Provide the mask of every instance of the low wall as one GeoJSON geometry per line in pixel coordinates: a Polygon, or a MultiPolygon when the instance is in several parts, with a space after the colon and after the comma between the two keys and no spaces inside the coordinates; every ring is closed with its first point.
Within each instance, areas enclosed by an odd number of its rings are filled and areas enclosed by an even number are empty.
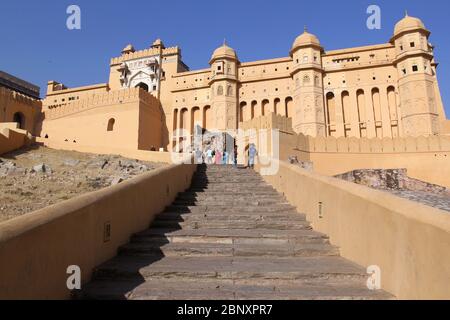
{"type": "Polygon", "coordinates": [[[176,195],[189,187],[195,167],[194,165],[171,165],[139,176],[115,186],[81,196],[0,224],[0,299],[65,299],[70,297],[70,293],[66,286],[68,275],[66,271],[69,265],[76,265],[81,268],[83,285],[91,279],[92,269],[116,255],[118,247],[128,242],[131,235],[148,228],[153,218],[175,199],[176,195]],[[111,227],[110,239],[105,239],[105,227],[108,223],[111,227]]]}
{"type": "Polygon", "coordinates": [[[85,146],[74,143],[70,141],[66,142],[57,141],[50,139],[40,138],[36,138],[36,142],[46,147],[54,149],[73,151],[88,153],[100,154],[109,155],[114,154],[133,159],[136,159],[142,161],[158,162],[163,163],[173,163],[171,153],[167,152],[154,152],[150,151],[116,148],[97,146],[85,146]]]}
{"type": "Polygon", "coordinates": [[[443,211],[362,186],[309,172],[284,162],[279,162],[279,171],[276,175],[263,177],[266,181],[273,185],[278,191],[284,193],[288,200],[301,212],[305,213],[315,230],[328,235],[332,243],[340,247],[342,256],[365,267],[376,265],[381,268],[381,280],[382,288],[400,299],[450,299],[450,213],[443,211]]]}
{"type": "Polygon", "coordinates": [[[18,125],[17,123],[0,123],[0,155],[13,151],[22,147],[27,143],[27,132],[21,129],[17,129],[18,125]]]}

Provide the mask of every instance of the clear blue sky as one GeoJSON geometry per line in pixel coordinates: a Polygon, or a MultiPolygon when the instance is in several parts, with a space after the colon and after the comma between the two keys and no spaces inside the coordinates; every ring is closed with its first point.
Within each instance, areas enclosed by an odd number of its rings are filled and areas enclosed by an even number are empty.
{"type": "Polygon", "coordinates": [[[395,23],[404,16],[405,8],[410,15],[420,17],[432,32],[431,42],[436,45],[436,58],[439,63],[438,74],[447,114],[450,118],[450,45],[449,28],[450,4],[448,0],[400,0],[378,1],[354,0],[336,1],[316,0],[312,1],[290,0],[267,1],[245,0],[234,1],[190,0],[153,1],[59,0],[22,1],[2,0],[0,4],[0,69],[41,86],[41,95],[45,95],[47,80],[61,81],[69,86],[76,86],[107,82],[110,57],[118,56],[125,45],[131,43],[138,49],[146,48],[159,36],[167,46],[179,45],[182,49],[184,61],[191,69],[206,68],[212,51],[226,39],[229,45],[236,49],[241,61],[246,61],[287,56],[291,45],[296,36],[302,32],[305,24],[309,31],[317,35],[326,50],[388,42],[392,34],[395,23]],[[71,4],[80,5],[82,12],[82,30],[72,32],[66,28],[66,8],[71,4]],[[371,4],[380,5],[382,12],[382,29],[374,31],[366,28],[366,9],[371,4]]]}

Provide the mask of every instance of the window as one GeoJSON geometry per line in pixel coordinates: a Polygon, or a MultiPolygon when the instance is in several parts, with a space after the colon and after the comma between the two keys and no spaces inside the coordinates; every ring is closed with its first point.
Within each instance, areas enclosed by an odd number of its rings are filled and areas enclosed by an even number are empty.
{"type": "Polygon", "coordinates": [[[413,65],[412,67],[412,71],[414,72],[418,72],[418,66],[417,65],[413,65]]]}
{"type": "Polygon", "coordinates": [[[155,84],[153,87],[153,91],[156,91],[157,90],[157,86],[155,84]]]}
{"type": "Polygon", "coordinates": [[[403,74],[406,75],[407,73],[406,69],[402,69],[403,74]]]}
{"type": "Polygon", "coordinates": [[[218,71],[221,71],[222,67],[219,65],[217,68],[218,71]]]}
{"type": "Polygon", "coordinates": [[[410,42],[410,47],[414,48],[415,47],[415,43],[414,42],[410,42]]]}
{"type": "Polygon", "coordinates": [[[114,131],[115,120],[116,119],[112,118],[108,121],[107,131],[110,132],[114,131]]]}
{"type": "Polygon", "coordinates": [[[223,87],[220,85],[219,84],[217,91],[217,95],[219,96],[223,95],[223,87]]]}

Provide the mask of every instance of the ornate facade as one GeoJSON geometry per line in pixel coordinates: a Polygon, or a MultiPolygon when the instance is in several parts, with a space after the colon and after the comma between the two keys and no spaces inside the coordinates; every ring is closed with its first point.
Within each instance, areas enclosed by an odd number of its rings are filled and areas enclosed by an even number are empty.
{"type": "Polygon", "coordinates": [[[290,118],[294,132],[315,137],[393,138],[398,137],[440,135],[449,131],[436,76],[437,64],[434,59],[433,47],[428,40],[430,33],[419,19],[407,16],[396,24],[392,38],[385,44],[326,51],[317,37],[307,31],[296,38],[286,57],[252,62],[241,62],[236,52],[225,43],[214,52],[209,62],[210,68],[192,71],[183,63],[179,46],[166,48],[161,40],[156,40],[148,49],[136,51],[131,44],[124,48],[120,56],[111,59],[109,83],[77,88],[66,88],[63,84],[53,81],[48,82],[47,95],[43,102],[43,114],[35,132],[38,136],[90,145],[108,145],[137,148],[144,150],[157,149],[174,150],[183,142],[191,142],[196,127],[211,131],[235,130],[243,127],[243,123],[271,113],[290,118]]]}

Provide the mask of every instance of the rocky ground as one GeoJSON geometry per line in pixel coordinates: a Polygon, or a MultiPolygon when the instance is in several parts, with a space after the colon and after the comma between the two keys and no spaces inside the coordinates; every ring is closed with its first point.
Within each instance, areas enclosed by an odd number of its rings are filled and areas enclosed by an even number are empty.
{"type": "Polygon", "coordinates": [[[85,193],[101,189],[121,182],[164,165],[160,163],[152,163],[128,159],[120,156],[110,156],[80,153],[71,151],[54,150],[43,147],[29,147],[15,152],[0,156],[0,222],[40,209],[85,193]]]}
{"type": "Polygon", "coordinates": [[[433,207],[450,212],[450,192],[447,188],[408,177],[406,169],[370,169],[366,170],[355,170],[335,177],[351,182],[363,185],[382,191],[388,192],[403,198],[418,202],[433,207]]]}

